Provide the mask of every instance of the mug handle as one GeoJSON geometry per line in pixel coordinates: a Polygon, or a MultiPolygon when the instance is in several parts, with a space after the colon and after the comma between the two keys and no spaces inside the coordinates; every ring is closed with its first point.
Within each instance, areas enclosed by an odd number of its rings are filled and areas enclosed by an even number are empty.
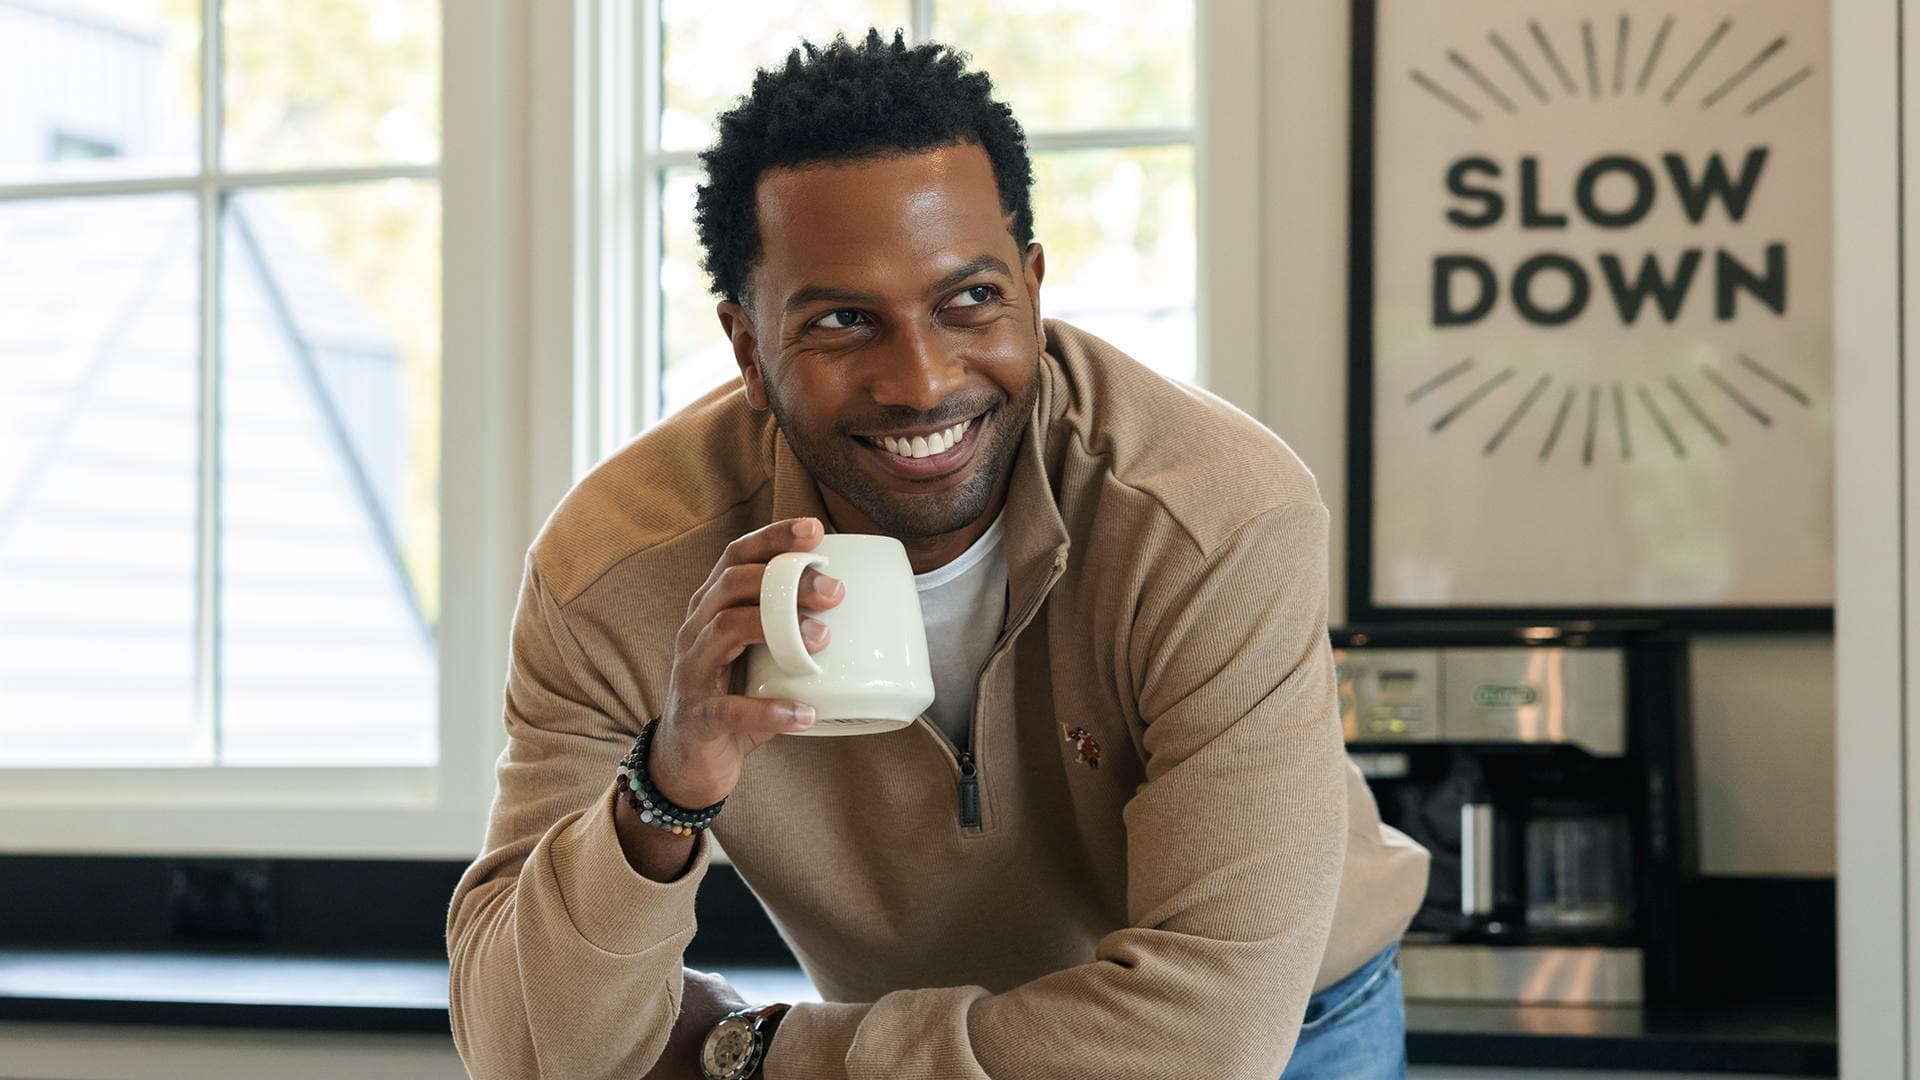
{"type": "Polygon", "coordinates": [[[823,670],[807,649],[800,630],[797,601],[798,583],[805,569],[810,566],[825,567],[828,563],[827,555],[817,552],[784,552],[767,563],[760,594],[760,618],[766,646],[777,666],[789,676],[817,675],[823,670]]]}

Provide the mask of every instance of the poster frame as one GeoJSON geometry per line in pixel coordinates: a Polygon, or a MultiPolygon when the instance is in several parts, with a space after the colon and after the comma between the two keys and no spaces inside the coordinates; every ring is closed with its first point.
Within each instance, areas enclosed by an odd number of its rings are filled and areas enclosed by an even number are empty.
{"type": "Polygon", "coordinates": [[[1346,555],[1347,622],[1354,624],[1469,623],[1505,626],[1631,625],[1684,631],[1759,632],[1832,632],[1834,622],[1833,606],[1768,606],[1746,605],[1656,607],[1636,605],[1530,606],[1394,606],[1375,603],[1372,558],[1374,527],[1373,232],[1378,0],[1351,0],[1351,55],[1349,168],[1348,363],[1346,555]]]}

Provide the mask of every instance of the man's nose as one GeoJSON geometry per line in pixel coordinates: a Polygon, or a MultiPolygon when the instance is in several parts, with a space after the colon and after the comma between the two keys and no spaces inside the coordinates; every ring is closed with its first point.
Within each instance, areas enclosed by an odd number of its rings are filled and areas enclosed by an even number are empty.
{"type": "Polygon", "coordinates": [[[931,412],[965,385],[965,365],[946,351],[930,328],[912,326],[895,334],[889,348],[882,351],[872,376],[870,392],[876,403],[924,413],[931,412]]]}

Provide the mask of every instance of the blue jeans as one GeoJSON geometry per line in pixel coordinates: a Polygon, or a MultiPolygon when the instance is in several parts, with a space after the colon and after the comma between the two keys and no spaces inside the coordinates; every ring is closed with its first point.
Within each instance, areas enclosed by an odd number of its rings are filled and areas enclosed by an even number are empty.
{"type": "Polygon", "coordinates": [[[1398,942],[1377,954],[1353,974],[1311,996],[1294,1050],[1280,1080],[1404,1080],[1406,1075],[1405,1016],[1398,942]]]}

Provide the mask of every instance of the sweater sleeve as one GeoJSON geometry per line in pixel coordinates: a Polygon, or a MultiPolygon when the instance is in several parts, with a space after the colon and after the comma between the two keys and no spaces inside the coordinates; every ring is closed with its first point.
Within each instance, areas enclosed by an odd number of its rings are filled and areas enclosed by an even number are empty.
{"type": "Polygon", "coordinates": [[[682,999],[682,951],[695,932],[694,896],[709,861],[710,842],[701,834],[690,868],[676,882],[658,883],[633,871],[621,850],[613,819],[613,770],[630,741],[632,724],[615,721],[627,711],[587,662],[529,558],[513,623],[504,714],[509,742],[497,765],[498,786],[483,852],[461,878],[450,906],[447,936],[450,962],[449,1007],[454,1040],[473,1077],[635,1077],[646,1073],[664,1046],[682,999]]]}
{"type": "Polygon", "coordinates": [[[765,1068],[769,1080],[827,1077],[1024,1078],[1205,1076],[1273,1080],[1288,1060],[1331,932],[1347,827],[1344,753],[1326,623],[1327,512],[1316,501],[1265,511],[1208,554],[1192,551],[1183,564],[1158,568],[1141,599],[1129,649],[1147,756],[1145,779],[1125,807],[1129,923],[1098,942],[1093,960],[994,995],[979,987],[906,989],[867,1004],[796,1005],[778,1031],[765,1068]]]}

